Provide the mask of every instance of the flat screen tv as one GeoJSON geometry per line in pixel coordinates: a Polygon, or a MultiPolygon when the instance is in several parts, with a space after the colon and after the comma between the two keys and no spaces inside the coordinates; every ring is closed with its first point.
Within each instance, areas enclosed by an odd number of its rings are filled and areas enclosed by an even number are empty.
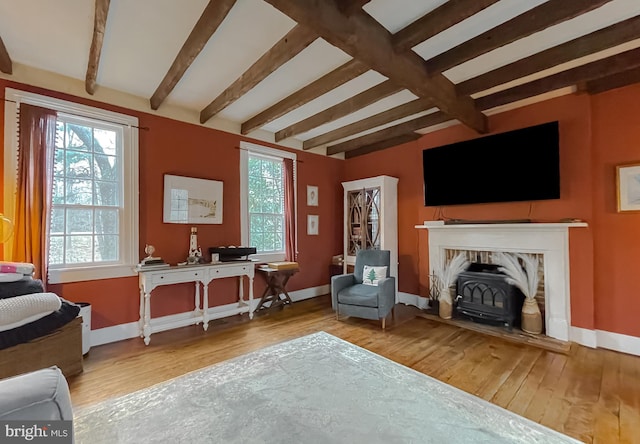
{"type": "Polygon", "coordinates": [[[423,150],[424,197],[425,206],[435,206],[556,199],[560,197],[559,149],[559,126],[557,121],[535,126],[429,149],[423,150]]]}

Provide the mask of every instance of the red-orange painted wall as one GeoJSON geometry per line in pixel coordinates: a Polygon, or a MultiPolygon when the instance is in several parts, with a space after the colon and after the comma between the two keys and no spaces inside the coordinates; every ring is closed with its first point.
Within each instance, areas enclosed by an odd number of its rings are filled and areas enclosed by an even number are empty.
{"type": "MultiPolygon", "coordinates": [[[[28,86],[0,80],[0,89],[8,86],[132,115],[139,118],[139,126],[149,128],[140,132],[139,160],[140,170],[140,240],[139,251],[142,258],[145,243],[154,244],[157,254],[170,263],[182,262],[187,257],[190,225],[162,223],[163,179],[165,173],[223,181],[223,225],[198,225],[198,240],[205,253],[209,246],[228,245],[240,245],[239,154],[240,141],[251,139],[199,126],[28,86]]],[[[329,284],[330,258],[342,251],[342,190],[341,185],[344,163],[339,160],[296,150],[298,161],[298,231],[300,272],[291,278],[288,289],[296,290],[329,284]],[[306,185],[319,186],[319,206],[309,208],[306,204],[306,185]],[[318,214],[320,223],[318,236],[306,236],[307,214],[318,214]]],[[[49,289],[72,301],[86,301],[92,303],[92,329],[136,321],[139,315],[139,296],[136,277],[51,285],[49,289]]],[[[154,291],[152,313],[154,317],[193,310],[193,283],[162,287],[154,291]]],[[[210,285],[210,306],[225,304],[237,300],[238,284],[236,279],[220,279],[210,285]]],[[[264,288],[264,280],[256,275],[255,296],[259,297],[264,288]]],[[[0,107],[0,121],[4,122],[4,107],[0,107]]],[[[5,129],[0,125],[0,138],[5,129]]]]}
{"type": "Polygon", "coordinates": [[[597,328],[640,337],[640,281],[638,277],[638,270],[640,254],[640,212],[630,212],[618,213],[615,186],[617,165],[629,163],[640,163],[640,84],[594,96],[592,109],[594,166],[593,171],[594,192],[593,197],[595,236],[594,240],[595,260],[595,321],[597,328]]]}
{"type": "MultiPolygon", "coordinates": [[[[488,204],[444,207],[444,215],[449,218],[494,219],[532,218],[542,220],[577,218],[587,221],[590,228],[570,229],[572,325],[585,328],[593,328],[640,337],[638,318],[640,284],[636,278],[636,258],[640,256],[640,213],[620,213],[616,212],[615,165],[640,161],[640,85],[593,96],[565,96],[493,116],[489,119],[491,132],[501,132],[554,120],[561,121],[561,199],[534,203],[488,204]]],[[[400,292],[426,295],[428,263],[426,230],[415,230],[414,225],[434,219],[436,208],[423,206],[421,154],[423,149],[477,137],[476,133],[459,125],[428,134],[416,141],[344,162],[298,151],[298,211],[300,263],[302,271],[291,280],[292,290],[328,284],[328,267],[331,256],[342,251],[342,190],[340,182],[383,174],[398,177],[399,269],[400,292]],[[306,236],[306,218],[308,214],[320,214],[320,236],[306,236]],[[319,207],[306,207],[306,184],[319,186],[319,207]]],[[[199,239],[202,246],[239,243],[239,202],[238,146],[243,137],[67,95],[0,80],[0,89],[9,86],[137,116],[149,130],[140,132],[140,255],[145,242],[153,243],[161,255],[171,263],[183,260],[187,250],[189,226],[162,224],[162,183],[164,173],[181,174],[224,181],[224,224],[199,226],[199,239]]],[[[137,278],[124,278],[53,286],[53,290],[70,300],[91,302],[93,306],[93,329],[134,321],[138,318],[137,278]]],[[[153,306],[155,316],[190,310],[192,306],[192,286],[184,284],[159,290],[153,306]]],[[[233,279],[211,284],[212,304],[231,303],[238,288],[233,279]]],[[[256,284],[257,295],[262,291],[263,283],[256,284]]],[[[4,117],[4,108],[0,106],[0,122],[4,117]]]]}
{"type": "MultiPolygon", "coordinates": [[[[590,228],[574,228],[570,230],[571,294],[572,326],[602,330],[640,337],[640,325],[638,321],[640,284],[637,278],[637,259],[640,255],[640,213],[620,213],[616,212],[615,165],[640,161],[640,85],[593,96],[581,95],[565,96],[489,117],[490,132],[502,132],[555,120],[560,122],[561,199],[528,203],[481,204],[443,207],[446,218],[477,219],[510,219],[531,218],[542,221],[556,221],[566,218],[577,218],[588,222],[590,228]]],[[[428,231],[413,229],[414,225],[436,218],[436,208],[423,206],[421,150],[480,136],[465,127],[458,125],[428,134],[414,142],[346,161],[345,181],[382,174],[398,177],[399,233],[399,290],[408,293],[426,295],[428,282],[428,231]]]]}

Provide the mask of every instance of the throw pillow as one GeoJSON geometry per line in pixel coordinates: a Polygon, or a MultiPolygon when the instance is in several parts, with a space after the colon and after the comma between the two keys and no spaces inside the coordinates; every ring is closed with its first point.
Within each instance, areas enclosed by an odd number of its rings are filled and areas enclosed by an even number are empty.
{"type": "Polygon", "coordinates": [[[378,286],[379,280],[386,278],[387,270],[387,266],[371,266],[365,265],[363,268],[363,284],[368,285],[374,286],[378,286]]]}

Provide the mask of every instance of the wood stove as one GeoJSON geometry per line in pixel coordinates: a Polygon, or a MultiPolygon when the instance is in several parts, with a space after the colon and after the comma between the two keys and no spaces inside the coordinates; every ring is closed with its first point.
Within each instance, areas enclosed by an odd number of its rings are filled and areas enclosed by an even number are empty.
{"type": "Polygon", "coordinates": [[[472,263],[466,271],[459,274],[456,285],[456,303],[455,310],[458,315],[470,317],[474,320],[486,321],[494,323],[502,323],[511,331],[514,325],[519,325],[524,297],[523,293],[516,287],[508,283],[505,275],[498,271],[498,266],[493,264],[472,263]]]}

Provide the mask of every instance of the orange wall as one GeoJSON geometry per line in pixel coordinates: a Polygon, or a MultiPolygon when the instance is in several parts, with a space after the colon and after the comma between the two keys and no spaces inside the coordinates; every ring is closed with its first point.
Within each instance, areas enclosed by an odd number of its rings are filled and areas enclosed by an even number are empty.
{"type": "Polygon", "coordinates": [[[595,273],[594,273],[596,301],[595,321],[599,329],[640,336],[640,323],[638,319],[640,315],[640,280],[638,280],[638,267],[640,255],[640,212],[617,213],[615,183],[616,165],[628,163],[640,163],[640,84],[629,87],[594,96],[592,109],[594,166],[593,171],[594,193],[593,197],[595,234],[595,273]]]}
{"type": "MultiPolygon", "coordinates": [[[[640,337],[640,325],[638,321],[640,284],[637,278],[637,259],[640,255],[640,213],[616,213],[615,165],[640,161],[640,85],[593,96],[569,95],[492,116],[489,120],[491,132],[502,132],[555,120],[560,122],[561,199],[548,201],[450,206],[442,207],[445,217],[465,219],[513,219],[530,218],[542,221],[557,221],[564,218],[577,218],[588,222],[590,228],[574,228],[570,230],[571,292],[572,326],[602,330],[640,337]]],[[[459,124],[427,135],[414,142],[346,161],[345,181],[382,174],[398,177],[399,231],[399,291],[426,296],[428,281],[428,231],[413,229],[414,225],[436,218],[436,208],[424,206],[423,201],[421,152],[425,149],[478,137],[476,133],[459,124]]]]}
{"type": "MultiPolygon", "coordinates": [[[[639,284],[636,278],[635,258],[640,257],[640,213],[616,213],[615,165],[640,161],[640,85],[593,96],[565,96],[493,116],[489,119],[491,132],[501,132],[555,120],[560,120],[561,199],[549,201],[471,205],[443,207],[446,218],[505,219],[530,218],[547,221],[577,217],[589,223],[589,228],[570,229],[572,325],[585,328],[593,328],[640,337],[640,325],[637,321],[639,284]]],[[[399,273],[400,292],[426,295],[428,267],[427,231],[414,229],[415,225],[435,218],[436,208],[423,206],[421,153],[424,149],[477,137],[473,131],[459,125],[425,135],[417,141],[379,152],[344,161],[298,151],[298,218],[301,273],[293,277],[289,285],[295,290],[329,283],[328,268],[331,256],[342,251],[342,190],[340,182],[384,174],[398,177],[399,273]],[[306,236],[306,218],[308,214],[320,214],[320,236],[306,236]],[[306,184],[319,186],[319,207],[306,207],[306,184]]],[[[202,246],[240,243],[238,149],[240,140],[249,140],[239,136],[53,92],[0,80],[0,89],[9,86],[137,116],[150,131],[140,131],[140,255],[146,242],[155,244],[159,254],[172,263],[183,260],[188,246],[189,226],[162,224],[162,197],[163,173],[169,173],[224,181],[224,224],[199,226],[199,240],[202,246]]],[[[53,290],[70,300],[91,302],[93,306],[93,329],[134,321],[138,318],[137,278],[133,277],[53,286],[53,290]]],[[[159,289],[153,305],[154,317],[192,309],[192,286],[187,284],[159,289]]],[[[238,287],[233,278],[212,283],[212,305],[232,302],[238,287]]],[[[264,285],[257,276],[256,297],[261,293],[264,285]]],[[[0,122],[4,117],[4,107],[0,107],[0,122]]]]}
{"type": "MultiPolygon", "coordinates": [[[[139,118],[139,126],[149,128],[140,132],[139,162],[140,168],[140,257],[144,256],[144,243],[154,244],[157,254],[169,263],[176,263],[187,259],[190,225],[162,223],[163,174],[171,174],[189,176],[223,181],[223,225],[198,225],[198,240],[205,253],[209,246],[240,245],[239,158],[240,141],[251,139],[203,127],[40,89],[0,80],[0,89],[8,86],[132,115],[139,118]]],[[[301,271],[290,279],[288,289],[296,290],[329,284],[329,267],[332,256],[342,251],[342,204],[341,185],[344,163],[339,160],[296,150],[298,161],[298,194],[299,260],[301,271]],[[318,236],[306,236],[306,214],[318,214],[320,223],[318,236]],[[319,186],[319,207],[306,207],[306,185],[319,186]]],[[[137,277],[51,285],[49,289],[72,301],[86,301],[92,303],[92,328],[98,328],[136,321],[139,315],[137,277]]],[[[152,309],[154,317],[193,310],[193,284],[179,284],[155,289],[152,309]]],[[[238,285],[236,278],[215,280],[210,287],[210,306],[231,303],[237,300],[238,285]]],[[[259,298],[264,288],[262,276],[256,276],[255,296],[259,298]]],[[[0,122],[4,121],[4,107],[0,107],[0,122]]]]}

